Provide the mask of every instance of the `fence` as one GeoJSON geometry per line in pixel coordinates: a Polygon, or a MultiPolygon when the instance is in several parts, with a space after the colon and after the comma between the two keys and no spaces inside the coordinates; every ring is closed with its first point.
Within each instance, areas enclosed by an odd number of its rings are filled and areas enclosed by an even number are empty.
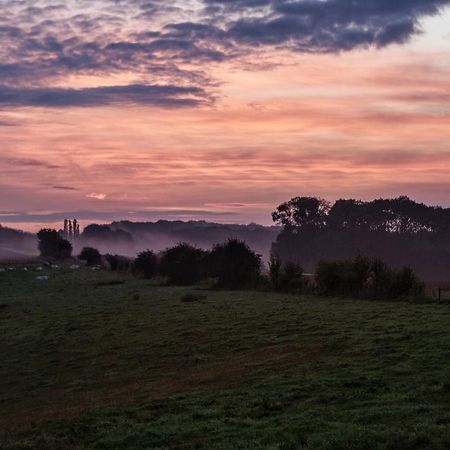
{"type": "Polygon", "coordinates": [[[450,287],[436,287],[431,290],[432,298],[440,302],[450,302],[450,287]]]}

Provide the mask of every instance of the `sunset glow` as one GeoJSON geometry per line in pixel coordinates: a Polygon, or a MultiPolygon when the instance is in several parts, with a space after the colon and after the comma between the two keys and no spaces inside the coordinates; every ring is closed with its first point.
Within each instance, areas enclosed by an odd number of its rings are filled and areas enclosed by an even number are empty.
{"type": "MultiPolygon", "coordinates": [[[[343,2],[261,1],[258,8],[245,1],[187,0],[174,2],[128,1],[68,1],[60,4],[49,0],[19,2],[7,0],[0,5],[0,34],[2,41],[0,71],[1,198],[0,215],[1,224],[33,230],[66,217],[79,217],[82,223],[114,220],[201,219],[221,222],[270,223],[270,213],[277,204],[296,195],[317,195],[331,200],[343,197],[370,198],[405,194],[425,203],[450,206],[450,16],[449,1],[427,1],[427,7],[413,6],[421,2],[402,2],[404,11],[383,10],[384,1],[369,2],[379,5],[379,11],[363,10],[342,24],[337,19],[334,25],[372,33],[371,27],[378,27],[371,37],[345,38],[340,34],[324,40],[325,29],[281,32],[268,19],[289,20],[298,15],[294,7],[318,3],[328,4],[330,14],[343,2]],[[392,27],[406,24],[409,18],[415,26],[392,35],[392,27]],[[259,34],[249,27],[258,27],[258,19],[266,29],[259,34]]],[[[313,10],[301,14],[314,16],[313,10]]]]}

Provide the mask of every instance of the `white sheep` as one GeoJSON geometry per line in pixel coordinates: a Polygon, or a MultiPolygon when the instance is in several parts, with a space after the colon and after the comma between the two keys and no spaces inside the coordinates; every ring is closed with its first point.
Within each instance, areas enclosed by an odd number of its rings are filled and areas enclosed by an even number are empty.
{"type": "Polygon", "coordinates": [[[47,281],[49,280],[49,276],[39,276],[35,278],[37,279],[35,280],[42,281],[47,281]]]}

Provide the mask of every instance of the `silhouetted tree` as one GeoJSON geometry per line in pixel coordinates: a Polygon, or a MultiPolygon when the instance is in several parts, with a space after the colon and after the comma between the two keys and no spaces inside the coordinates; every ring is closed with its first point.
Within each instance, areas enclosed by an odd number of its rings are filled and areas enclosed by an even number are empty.
{"type": "Polygon", "coordinates": [[[360,229],[367,230],[368,220],[366,205],[364,202],[352,199],[346,200],[341,199],[341,200],[336,201],[329,211],[327,221],[327,225],[331,228],[337,230],[345,230],[354,231],[360,229]]]}
{"type": "Polygon", "coordinates": [[[87,266],[93,266],[97,265],[101,263],[101,256],[100,252],[96,249],[91,247],[84,247],[78,257],[79,260],[86,261],[87,266]]]}
{"type": "Polygon", "coordinates": [[[151,279],[156,275],[158,262],[157,257],[152,251],[146,250],[138,254],[132,265],[132,269],[134,274],[143,278],[147,279],[151,279]]]}
{"type": "Polygon", "coordinates": [[[278,224],[283,226],[287,229],[318,228],[325,226],[327,214],[330,208],[330,206],[328,202],[322,199],[313,197],[296,197],[287,202],[280,205],[272,215],[273,221],[278,224]]]}
{"type": "Polygon", "coordinates": [[[305,281],[303,275],[304,272],[302,266],[292,262],[288,262],[283,264],[280,271],[279,280],[279,290],[286,292],[297,292],[301,290],[305,285],[305,281]]]}
{"type": "Polygon", "coordinates": [[[104,257],[109,266],[112,271],[118,271],[125,272],[129,270],[130,268],[131,262],[129,258],[123,256],[117,255],[106,254],[104,257]]]}
{"type": "Polygon", "coordinates": [[[76,240],[80,235],[80,226],[76,218],[75,220],[74,218],[73,223],[73,238],[76,240]]]}
{"type": "Polygon", "coordinates": [[[269,267],[269,274],[272,286],[275,291],[278,291],[280,287],[280,275],[282,264],[282,262],[280,258],[276,255],[272,253],[270,258],[269,267]]]}
{"type": "Polygon", "coordinates": [[[61,260],[66,259],[71,257],[72,250],[72,246],[69,241],[62,238],[56,230],[50,229],[43,229],[38,232],[37,236],[39,241],[38,246],[40,253],[42,257],[56,259],[61,260]]]}
{"type": "Polygon", "coordinates": [[[255,283],[260,276],[261,266],[260,256],[254,253],[245,242],[235,239],[231,239],[227,243],[215,245],[210,255],[209,260],[210,274],[218,279],[218,287],[232,289],[236,289],[248,287],[255,283]]]}
{"type": "Polygon", "coordinates": [[[273,214],[273,220],[284,226],[271,250],[286,262],[295,262],[311,272],[319,260],[324,259],[332,260],[353,258],[360,253],[383,260],[392,267],[412,266],[419,275],[428,281],[443,282],[450,276],[450,210],[417,203],[405,196],[392,199],[378,199],[368,202],[351,199],[336,201],[331,208],[323,200],[306,197],[298,197],[280,205],[273,214]]]}
{"type": "Polygon", "coordinates": [[[175,246],[166,250],[161,256],[160,263],[160,274],[168,277],[170,284],[183,285],[189,285],[199,281],[205,277],[205,256],[208,254],[204,250],[194,247],[186,243],[180,243],[175,246]]]}
{"type": "Polygon", "coordinates": [[[62,237],[67,240],[68,238],[68,220],[66,219],[64,219],[64,222],[63,235],[62,237]]]}

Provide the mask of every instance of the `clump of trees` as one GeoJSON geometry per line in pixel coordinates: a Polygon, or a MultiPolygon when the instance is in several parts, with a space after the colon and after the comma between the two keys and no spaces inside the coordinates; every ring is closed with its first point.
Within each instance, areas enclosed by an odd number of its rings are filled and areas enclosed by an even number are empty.
{"type": "Polygon", "coordinates": [[[157,274],[158,262],[157,256],[150,250],[145,250],[147,251],[140,252],[135,259],[132,264],[132,269],[134,274],[141,277],[145,279],[151,279],[157,274]]]}
{"type": "MultiPolygon", "coordinates": [[[[231,239],[225,243],[217,244],[210,252],[192,246],[186,243],[179,243],[158,255],[149,250],[139,253],[131,266],[133,274],[148,279],[158,276],[166,278],[169,285],[193,285],[205,280],[215,287],[226,289],[238,289],[256,287],[262,280],[262,269],[261,258],[242,241],[235,239],[231,239]]],[[[112,270],[127,270],[128,266],[121,265],[122,260],[118,256],[104,255],[112,270]]]]}
{"type": "Polygon", "coordinates": [[[290,262],[283,263],[281,259],[276,255],[272,254],[269,265],[269,275],[272,288],[277,292],[297,292],[302,291],[306,287],[307,283],[303,275],[304,271],[302,267],[296,263],[290,262]]]}
{"type": "Polygon", "coordinates": [[[87,266],[95,266],[101,264],[102,260],[101,254],[100,253],[97,249],[90,247],[84,247],[78,257],[79,260],[84,261],[85,261],[87,266]]]}
{"type": "Polygon", "coordinates": [[[120,271],[125,272],[129,270],[131,266],[131,261],[129,258],[119,255],[106,254],[104,257],[106,262],[108,265],[111,271],[120,271]]]}
{"type": "MultiPolygon", "coordinates": [[[[360,298],[389,299],[424,295],[424,285],[415,274],[413,270],[408,268],[391,268],[379,258],[358,255],[350,258],[331,260],[320,260],[316,266],[314,279],[306,277],[302,266],[275,253],[271,256],[268,273],[264,273],[261,256],[257,254],[243,241],[236,239],[231,239],[226,242],[215,245],[211,251],[206,251],[185,243],[180,243],[157,255],[151,250],[141,251],[133,261],[123,256],[106,254],[103,259],[99,251],[92,247],[84,247],[78,258],[85,261],[87,266],[94,266],[106,262],[112,271],[130,271],[135,275],[145,279],[161,276],[167,279],[168,284],[179,285],[192,285],[207,279],[216,287],[226,289],[267,288],[269,284],[274,291],[290,293],[316,293],[322,295],[360,298]]],[[[311,203],[311,208],[304,204],[295,215],[291,206],[283,207],[278,217],[285,222],[290,233],[315,230],[319,227],[328,227],[325,219],[328,209],[321,201],[311,203]],[[299,216],[304,218],[304,225],[296,228],[294,220],[300,220],[299,216]]],[[[57,259],[70,258],[72,245],[54,230],[43,229],[38,234],[39,246],[42,256],[57,259]]],[[[303,200],[295,202],[294,206],[302,205],[303,200]]]]}
{"type": "Polygon", "coordinates": [[[185,243],[180,243],[175,246],[164,251],[160,258],[160,275],[168,277],[169,284],[180,285],[191,285],[207,277],[206,262],[208,252],[185,243]]]}
{"type": "Polygon", "coordinates": [[[245,242],[235,239],[230,239],[227,243],[215,245],[208,258],[210,274],[217,279],[217,286],[221,288],[234,289],[249,287],[257,283],[261,275],[261,257],[251,250],[245,242]]]}
{"type": "Polygon", "coordinates": [[[391,267],[411,266],[420,277],[428,281],[439,282],[450,278],[450,209],[429,206],[415,202],[407,197],[404,196],[392,199],[379,199],[368,202],[352,199],[341,199],[332,204],[323,199],[314,197],[296,197],[280,205],[272,215],[274,222],[283,228],[271,250],[284,261],[296,263],[309,272],[313,272],[317,263],[322,259],[333,260],[350,259],[362,254],[385,261],[391,267]]]}
{"type": "Polygon", "coordinates": [[[315,277],[318,294],[347,297],[379,299],[394,299],[412,296],[416,297],[424,294],[424,285],[410,268],[392,269],[379,259],[360,256],[351,259],[336,261],[320,261],[317,266],[315,277]]]}
{"type": "Polygon", "coordinates": [[[72,253],[72,246],[70,242],[65,239],[63,239],[57,231],[52,229],[42,229],[37,233],[38,241],[38,248],[42,257],[57,260],[62,260],[70,258],[72,253]]]}

